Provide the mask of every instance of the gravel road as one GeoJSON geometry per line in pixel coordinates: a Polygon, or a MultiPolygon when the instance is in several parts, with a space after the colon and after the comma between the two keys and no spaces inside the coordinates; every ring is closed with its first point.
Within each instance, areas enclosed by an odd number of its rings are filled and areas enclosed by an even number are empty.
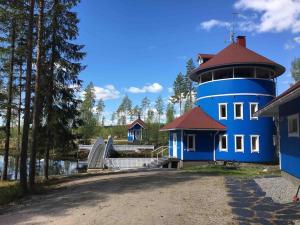
{"type": "Polygon", "coordinates": [[[82,224],[101,224],[108,225],[112,224],[133,225],[163,224],[166,225],[215,224],[236,224],[233,220],[233,216],[230,207],[228,206],[229,198],[226,194],[226,189],[224,186],[224,178],[217,176],[205,176],[177,171],[156,171],[152,172],[140,172],[124,174],[105,175],[86,178],[66,183],[59,189],[45,195],[36,195],[24,200],[18,205],[0,210],[0,224],[61,224],[65,225],[82,224]]]}

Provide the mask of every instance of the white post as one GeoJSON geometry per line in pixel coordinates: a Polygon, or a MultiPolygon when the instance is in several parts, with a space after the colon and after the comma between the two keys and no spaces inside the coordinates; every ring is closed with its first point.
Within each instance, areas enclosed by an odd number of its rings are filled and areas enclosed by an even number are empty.
{"type": "Polygon", "coordinates": [[[183,147],[183,130],[181,130],[181,155],[182,161],[184,159],[183,154],[184,154],[183,147]]]}

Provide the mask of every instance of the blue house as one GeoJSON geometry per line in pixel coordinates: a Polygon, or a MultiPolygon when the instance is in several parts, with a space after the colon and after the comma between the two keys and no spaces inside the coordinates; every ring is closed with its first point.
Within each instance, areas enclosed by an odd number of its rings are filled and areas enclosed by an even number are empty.
{"type": "Polygon", "coordinates": [[[142,140],[143,135],[143,131],[145,128],[145,123],[139,118],[133,122],[129,125],[128,126],[128,142],[138,142],[142,140]]]}
{"type": "Polygon", "coordinates": [[[199,54],[199,67],[190,74],[190,79],[198,84],[197,91],[196,106],[198,113],[193,109],[165,126],[160,130],[169,131],[169,155],[184,161],[191,160],[212,160],[248,162],[274,162],[276,159],[276,154],[273,139],[275,132],[275,125],[272,118],[257,118],[254,113],[265,106],[274,99],[276,93],[275,78],[280,75],[285,71],[284,67],[246,48],[246,40],[244,36],[238,36],[237,40],[215,55],[209,54],[199,54]],[[193,121],[193,125],[192,123],[183,124],[187,121],[193,121]],[[199,124],[194,128],[194,124],[199,124]]]}
{"type": "Polygon", "coordinates": [[[280,148],[280,167],[284,174],[294,176],[299,183],[300,179],[300,130],[299,132],[300,122],[299,118],[300,114],[300,81],[294,85],[287,90],[276,98],[266,106],[262,109],[257,112],[256,114],[262,117],[274,117],[277,122],[278,126],[278,145],[280,148]]]}

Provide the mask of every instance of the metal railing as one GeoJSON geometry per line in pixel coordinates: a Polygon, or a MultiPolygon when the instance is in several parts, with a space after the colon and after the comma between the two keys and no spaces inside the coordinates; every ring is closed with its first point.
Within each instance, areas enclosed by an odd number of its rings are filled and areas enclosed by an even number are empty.
{"type": "Polygon", "coordinates": [[[161,156],[160,158],[163,158],[164,156],[164,152],[167,151],[168,151],[169,147],[167,146],[161,146],[151,152],[151,156],[153,159],[155,153],[156,155],[156,160],[157,164],[159,164],[159,156],[161,156]]]}

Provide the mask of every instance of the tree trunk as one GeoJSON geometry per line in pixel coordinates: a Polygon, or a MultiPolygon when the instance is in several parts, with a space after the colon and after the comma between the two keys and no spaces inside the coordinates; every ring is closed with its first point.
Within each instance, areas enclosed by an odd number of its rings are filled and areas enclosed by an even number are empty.
{"type": "Polygon", "coordinates": [[[49,176],[48,172],[49,168],[49,154],[51,146],[53,141],[52,134],[52,126],[53,100],[53,92],[54,70],[56,46],[55,40],[56,34],[57,19],[56,18],[56,8],[58,4],[58,0],[54,0],[53,13],[52,29],[51,58],[50,68],[49,83],[48,102],[48,106],[47,127],[47,136],[45,153],[44,162],[44,177],[47,181],[49,176]]]}
{"type": "Polygon", "coordinates": [[[10,69],[8,81],[8,91],[7,110],[6,119],[5,134],[6,134],[5,138],[4,159],[3,171],[2,176],[2,180],[7,180],[7,176],[8,162],[9,155],[10,135],[11,116],[12,106],[12,98],[13,92],[12,94],[13,79],[14,73],[15,53],[15,21],[16,20],[12,19],[11,30],[11,48],[10,65],[10,69]]]}
{"type": "Polygon", "coordinates": [[[31,190],[34,190],[35,178],[36,168],[36,164],[37,142],[37,136],[39,131],[41,115],[41,92],[40,88],[42,75],[41,72],[41,66],[42,68],[41,62],[42,54],[43,28],[44,6],[44,0],[39,0],[39,8],[38,29],[37,52],[37,63],[36,61],[37,67],[36,75],[35,88],[35,95],[33,109],[33,114],[32,137],[32,145],[30,161],[29,180],[29,185],[31,190]]]}
{"type": "Polygon", "coordinates": [[[19,167],[19,162],[20,146],[21,128],[21,123],[22,99],[22,75],[23,77],[22,70],[22,63],[20,63],[19,68],[19,96],[18,113],[18,122],[17,139],[17,153],[15,159],[15,177],[14,175],[15,180],[17,180],[19,167]]]}
{"type": "Polygon", "coordinates": [[[31,81],[32,65],[33,37],[33,32],[34,14],[34,10],[35,0],[30,0],[30,11],[28,28],[27,41],[27,46],[26,53],[27,57],[26,80],[25,99],[24,116],[23,128],[22,139],[21,153],[20,156],[21,157],[20,164],[20,181],[23,193],[27,193],[27,157],[28,143],[29,129],[30,119],[30,115],[31,81]]]}

